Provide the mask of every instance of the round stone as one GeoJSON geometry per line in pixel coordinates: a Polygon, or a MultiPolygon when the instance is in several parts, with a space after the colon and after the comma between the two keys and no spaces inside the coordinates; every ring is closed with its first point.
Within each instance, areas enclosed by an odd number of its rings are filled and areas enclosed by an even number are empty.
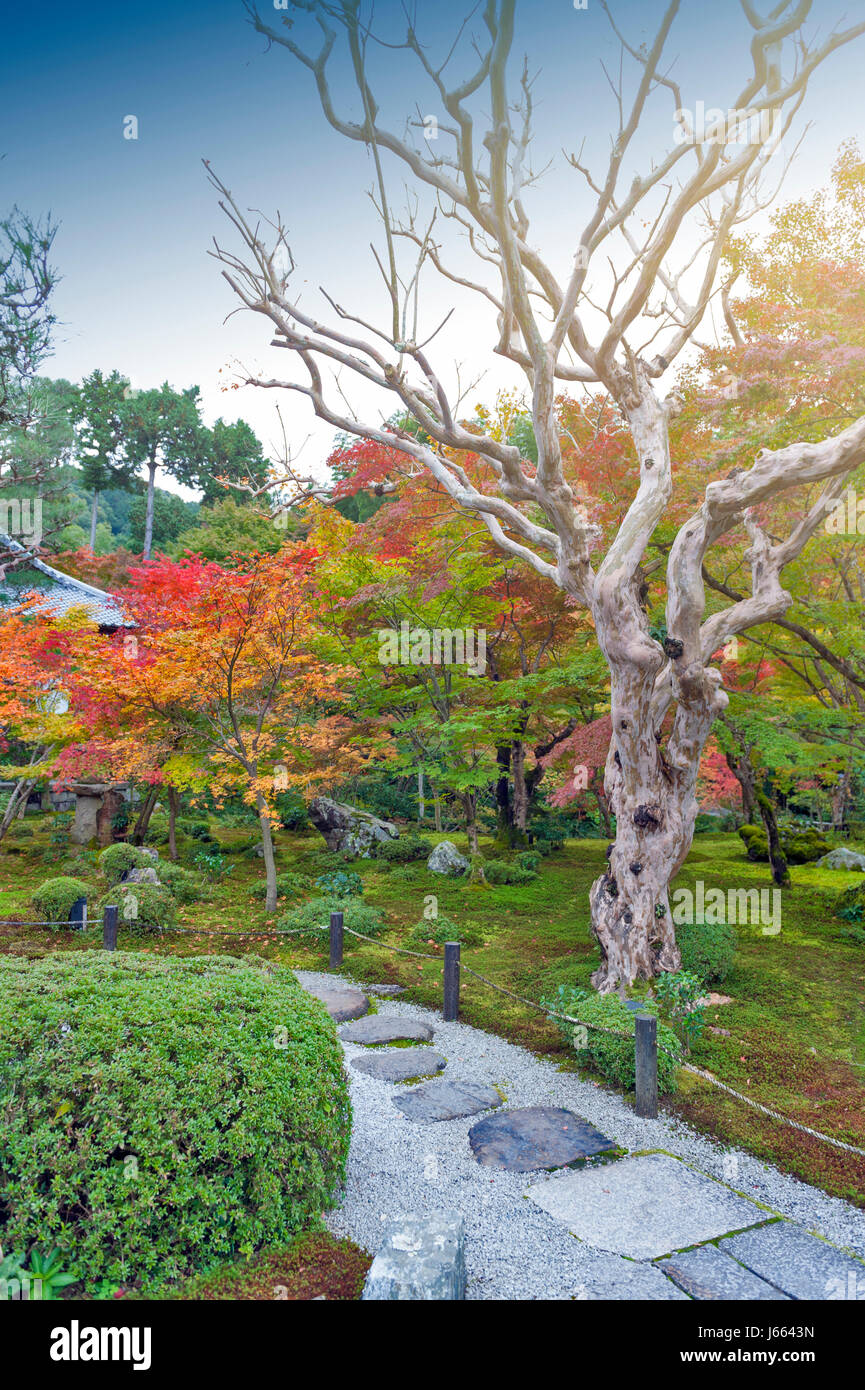
{"type": "Polygon", "coordinates": [[[432,1049],[421,1048],[388,1049],[351,1059],[351,1066],[357,1070],[381,1080],[392,1082],[406,1081],[440,1071],[446,1066],[446,1059],[432,1049]]]}
{"type": "Polygon", "coordinates": [[[522,1172],[563,1167],[616,1148],[613,1143],[581,1117],[564,1109],[549,1107],[533,1107],[523,1109],[503,1111],[478,1122],[469,1132],[469,1142],[478,1162],[486,1166],[522,1172]]]}
{"type": "Polygon", "coordinates": [[[433,1029],[426,1024],[417,1020],[382,1014],[371,1014],[346,1024],[340,1028],[338,1035],[343,1041],[367,1045],[382,1044],[400,1041],[412,1041],[429,1042],[433,1036],[433,1029]]]}
{"type": "Polygon", "coordinates": [[[362,992],[347,985],[312,982],[303,984],[304,989],[322,1002],[333,1020],[340,1023],[359,1018],[368,1012],[369,1000],[362,992]]]}

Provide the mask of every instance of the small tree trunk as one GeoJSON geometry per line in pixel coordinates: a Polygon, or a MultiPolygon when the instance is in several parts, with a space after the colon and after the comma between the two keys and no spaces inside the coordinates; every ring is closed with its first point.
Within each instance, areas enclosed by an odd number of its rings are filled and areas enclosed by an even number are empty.
{"type": "Polygon", "coordinates": [[[418,786],[418,819],[419,823],[423,821],[425,817],[424,782],[424,774],[423,769],[419,767],[417,772],[418,786]]]}
{"type": "Polygon", "coordinates": [[[176,837],[176,823],[178,804],[178,797],[176,789],[171,785],[168,789],[169,811],[169,857],[172,861],[176,861],[178,856],[177,852],[176,837]]]}
{"type": "Polygon", "coordinates": [[[511,751],[509,746],[505,745],[496,748],[496,761],[500,771],[496,782],[495,793],[497,808],[497,823],[496,842],[509,845],[512,822],[512,806],[510,792],[510,775],[511,751]]]}
{"type": "Polygon", "coordinates": [[[144,545],[143,558],[147,560],[151,559],[154,515],[155,481],[157,466],[155,459],[150,459],[148,466],[148,479],[146,499],[144,545]]]}
{"type": "Polygon", "coordinates": [[[469,849],[471,855],[477,855],[479,851],[478,832],[476,821],[476,796],[472,793],[468,793],[461,796],[464,810],[469,849]]]}
{"type": "Polygon", "coordinates": [[[511,846],[525,845],[527,841],[526,835],[528,819],[529,799],[526,778],[525,756],[526,752],[525,745],[521,740],[517,740],[512,747],[513,803],[513,818],[511,838],[511,846]]]}
{"type": "Polygon", "coordinates": [[[131,840],[133,844],[139,846],[143,843],[158,796],[159,789],[156,785],[152,785],[148,789],[140,812],[132,833],[131,840]]]}
{"type": "Polygon", "coordinates": [[[92,499],[91,512],[89,546],[92,552],[95,550],[95,542],[98,513],[98,503],[99,495],[98,491],[94,490],[92,499]]]}
{"type": "Polygon", "coordinates": [[[746,751],[737,756],[731,753],[725,754],[727,764],[739,783],[742,800],[742,809],[745,824],[754,824],[757,814],[755,784],[755,776],[749,753],[746,751]]]}
{"type": "Polygon", "coordinates": [[[436,833],[442,833],[442,819],[440,798],[432,783],[429,781],[429,787],[430,795],[433,799],[434,821],[436,833]]]}
{"type": "Polygon", "coordinates": [[[271,828],[267,802],[261,793],[256,794],[256,803],[259,814],[266,878],[266,894],[265,909],[268,914],[272,913],[276,910],[277,898],[276,866],[271,828]]]}
{"type": "Polygon", "coordinates": [[[769,850],[769,858],[772,871],[773,882],[780,887],[789,887],[791,881],[787,862],[781,846],[776,817],[771,800],[764,792],[759,791],[756,798],[767,834],[769,850]]]}
{"type": "Polygon", "coordinates": [[[594,786],[592,790],[596,801],[604,832],[607,837],[612,836],[612,823],[607,802],[602,789],[600,786],[594,786]]]}
{"type": "Polygon", "coordinates": [[[31,791],[36,785],[36,781],[25,778],[20,778],[12,790],[0,825],[0,841],[2,841],[12,822],[20,813],[22,807],[26,808],[27,801],[31,791]]]}

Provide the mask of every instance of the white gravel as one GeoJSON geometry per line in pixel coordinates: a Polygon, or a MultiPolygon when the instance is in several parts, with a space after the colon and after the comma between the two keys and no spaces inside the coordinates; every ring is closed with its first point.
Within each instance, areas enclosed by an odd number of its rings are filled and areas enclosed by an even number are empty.
{"type": "MultiPolygon", "coordinates": [[[[472,1155],[467,1135],[480,1116],[422,1125],[409,1120],[391,1102],[401,1087],[373,1079],[348,1066],[354,1120],[345,1191],[341,1205],[327,1216],[330,1229],[375,1253],[385,1221],[411,1213],[426,1214],[448,1208],[461,1212],[467,1228],[468,1299],[660,1299],[685,1297],[657,1269],[588,1247],[524,1196],[529,1185],[550,1175],[510,1173],[481,1166],[472,1155]]],[[[424,1021],[434,1027],[433,1047],[449,1059],[443,1077],[492,1084],[504,1094],[508,1106],[553,1105],[575,1110],[628,1152],[662,1150],[677,1156],[768,1208],[765,1218],[778,1213],[865,1259],[865,1213],[752,1157],[700,1135],[676,1119],[640,1120],[620,1097],[513,1044],[463,1023],[444,1023],[439,1013],[393,998],[379,999],[369,996],[379,1011],[424,1021]]],[[[325,981],[356,982],[315,972],[296,972],[300,982],[325,981]]],[[[368,1050],[356,1044],[344,1044],[347,1060],[368,1050]]]]}

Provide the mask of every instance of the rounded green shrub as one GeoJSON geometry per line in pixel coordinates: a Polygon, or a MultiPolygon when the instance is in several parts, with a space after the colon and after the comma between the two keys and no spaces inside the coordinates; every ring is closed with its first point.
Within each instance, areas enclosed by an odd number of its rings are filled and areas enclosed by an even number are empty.
{"type": "Polygon", "coordinates": [[[152,857],[142,853],[140,848],[124,842],[120,842],[108,846],[99,853],[99,868],[110,886],[118,883],[124,873],[133,868],[150,866],[154,864],[152,857]]]}
{"type": "Polygon", "coordinates": [[[542,857],[539,852],[532,850],[526,850],[517,854],[514,862],[521,868],[534,872],[538,870],[542,857]]]}
{"type": "Polygon", "coordinates": [[[865,880],[849,887],[837,896],[835,900],[835,916],[848,922],[861,923],[865,917],[865,880]]]}
{"type": "Polygon", "coordinates": [[[97,903],[96,910],[100,919],[107,905],[117,905],[119,910],[119,932],[142,930],[147,931],[161,931],[176,925],[176,903],[172,895],[166,887],[143,883],[121,883],[111,888],[97,903]]]}
{"type": "Polygon", "coordinates": [[[495,885],[516,885],[528,883],[536,879],[539,875],[533,870],[522,866],[518,863],[509,863],[505,861],[492,859],[484,862],[483,867],[485,877],[488,882],[495,885]]]}
{"type": "Polygon", "coordinates": [[[94,953],[50,956],[34,962],[0,956],[0,1100],[5,1118],[0,1133],[0,1196],[4,1249],[21,1250],[37,1242],[62,1247],[87,1293],[104,1280],[152,1295],[175,1281],[287,1238],[308,1226],[330,1202],[344,1171],[351,1116],[340,1047],[325,1009],[301,989],[290,972],[255,957],[174,957],[94,953]]]}
{"type": "Polygon", "coordinates": [[[427,859],[434,848],[433,844],[426,838],[414,833],[408,833],[396,839],[382,841],[377,843],[374,850],[374,857],[392,863],[408,863],[427,859]]]}
{"type": "Polygon", "coordinates": [[[208,888],[195,873],[171,861],[160,860],[155,863],[151,858],[147,865],[154,867],[161,882],[177,903],[188,905],[204,900],[208,897],[208,888]]]}
{"type": "Polygon", "coordinates": [[[730,923],[713,924],[702,922],[676,925],[676,940],[682,955],[682,969],[700,977],[706,985],[723,984],[732,966],[737,944],[736,928],[730,923]]]}
{"type": "Polygon", "coordinates": [[[144,837],[148,844],[154,847],[158,847],[168,844],[169,838],[169,818],[165,812],[155,812],[151,814],[146,833],[144,837]]]}
{"type": "Polygon", "coordinates": [[[93,891],[81,878],[61,876],[44,881],[34,892],[32,902],[38,920],[56,923],[67,923],[73,905],[80,897],[89,897],[93,891]]]}
{"type": "Polygon", "coordinates": [[[347,897],[362,896],[364,890],[363,881],[356,872],[344,870],[339,870],[326,873],[315,879],[315,887],[320,894],[328,896],[347,897]]]}
{"type": "Polygon", "coordinates": [[[476,925],[468,923],[458,924],[443,914],[433,919],[423,919],[416,924],[408,938],[410,942],[421,945],[432,942],[438,945],[443,945],[448,942],[459,942],[466,947],[482,945],[485,935],[476,925]]]}
{"type": "Polygon", "coordinates": [[[791,827],[783,827],[780,833],[781,846],[788,863],[794,865],[812,863],[830,851],[832,847],[830,843],[814,829],[805,829],[801,830],[791,827]]]}
{"type": "Polygon", "coordinates": [[[358,900],[333,897],[319,897],[287,910],[277,922],[279,928],[297,933],[298,937],[325,948],[328,938],[327,932],[331,911],[343,912],[344,927],[371,936],[380,935],[388,928],[381,911],[358,900]]]}
{"type": "MultiPolygon", "coordinates": [[[[295,900],[312,890],[312,879],[307,875],[288,871],[277,874],[277,896],[295,900]]],[[[266,896],[266,880],[261,880],[252,891],[255,897],[262,899],[266,896]]]]}
{"type": "MultiPolygon", "coordinates": [[[[635,1014],[629,1010],[616,994],[601,995],[567,986],[560,986],[555,999],[542,1001],[549,1007],[578,1019],[588,1025],[593,1024],[626,1036],[612,1036],[588,1026],[584,1030],[558,1020],[553,1020],[580,1056],[585,1058],[595,1070],[624,1091],[635,1091],[635,1014]]],[[[682,1045],[670,1027],[659,1021],[657,1030],[658,1050],[658,1087],[660,1094],[675,1091],[677,1068],[682,1059],[682,1045]]],[[[642,1011],[658,1017],[657,1004],[648,1002],[642,1011]]]]}

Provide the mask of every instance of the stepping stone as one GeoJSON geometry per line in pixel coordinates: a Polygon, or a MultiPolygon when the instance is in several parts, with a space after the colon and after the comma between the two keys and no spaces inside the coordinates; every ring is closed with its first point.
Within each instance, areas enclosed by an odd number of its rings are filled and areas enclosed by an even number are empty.
{"type": "Polygon", "coordinates": [[[362,992],[350,986],[325,983],[301,983],[304,989],[322,1002],[333,1020],[338,1023],[359,1018],[368,1012],[369,1000],[362,992]]]}
{"type": "Polygon", "coordinates": [[[501,1112],[477,1123],[469,1132],[469,1141],[478,1162],[486,1166],[521,1172],[558,1168],[616,1148],[613,1143],[574,1112],[552,1107],[533,1107],[501,1112]]]}
{"type": "Polygon", "coordinates": [[[453,1210],[426,1217],[407,1215],[391,1223],[386,1230],[384,1240],[373,1261],[364,1285],[362,1300],[390,1300],[411,1301],[460,1300],[465,1297],[466,1278],[465,1255],[465,1228],[462,1216],[453,1210]]]}
{"type": "Polygon", "coordinates": [[[720,1247],[738,1260],[762,1279],[769,1281],[794,1300],[832,1300],[852,1298],[865,1301],[865,1265],[857,1259],[818,1239],[794,1224],[784,1221],[733,1236],[720,1242],[720,1247]]]}
{"type": "Polygon", "coordinates": [[[683,1290],[697,1300],[787,1301],[787,1295],[754,1274],[712,1244],[673,1255],[670,1259],[657,1262],[658,1267],[683,1290]]]}
{"type": "Polygon", "coordinates": [[[365,993],[380,996],[396,996],[405,992],[405,987],[397,984],[370,984],[364,986],[365,993]]]}
{"type": "Polygon", "coordinates": [[[361,1018],[347,1024],[339,1029],[338,1037],[343,1041],[366,1045],[381,1044],[404,1040],[427,1042],[433,1038],[433,1031],[431,1027],[417,1020],[377,1014],[361,1018]]]}
{"type": "Polygon", "coordinates": [[[418,1048],[390,1049],[351,1059],[351,1065],[357,1070],[381,1080],[393,1082],[406,1081],[442,1070],[446,1065],[446,1059],[432,1049],[419,1047],[418,1048]]]}
{"type": "Polygon", "coordinates": [[[677,1249],[697,1244],[766,1219],[766,1213],[755,1204],[676,1159],[661,1153],[628,1158],[600,1167],[556,1175],[529,1188],[526,1195],[543,1209],[565,1224],[572,1233],[591,1246],[639,1260],[654,1260],[677,1249]]]}
{"type": "Polygon", "coordinates": [[[497,1108],[503,1103],[499,1094],[494,1088],[475,1083],[442,1080],[425,1083],[413,1090],[394,1098],[393,1102],[409,1119],[418,1123],[429,1123],[465,1117],[487,1109],[497,1108]]]}

